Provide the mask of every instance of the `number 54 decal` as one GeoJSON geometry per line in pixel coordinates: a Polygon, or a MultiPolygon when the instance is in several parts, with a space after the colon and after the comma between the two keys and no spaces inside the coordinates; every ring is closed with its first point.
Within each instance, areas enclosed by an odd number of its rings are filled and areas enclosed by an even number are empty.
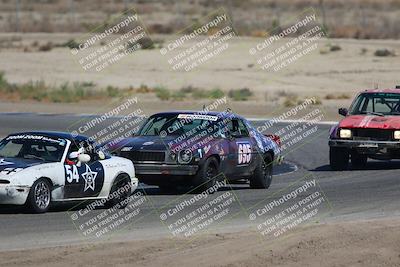
{"type": "Polygon", "coordinates": [[[78,171],[77,166],[73,165],[63,165],[65,166],[66,176],[66,181],[69,183],[73,183],[75,181],[77,184],[79,181],[79,175],[78,171]]]}
{"type": "Polygon", "coordinates": [[[237,143],[238,147],[238,165],[247,164],[249,164],[251,160],[251,152],[252,152],[250,143],[248,142],[239,142],[237,143]]]}

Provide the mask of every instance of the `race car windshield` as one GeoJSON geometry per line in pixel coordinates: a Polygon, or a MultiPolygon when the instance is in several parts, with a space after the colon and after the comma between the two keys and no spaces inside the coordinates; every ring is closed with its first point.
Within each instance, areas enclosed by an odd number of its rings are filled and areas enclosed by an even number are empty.
{"type": "Polygon", "coordinates": [[[380,116],[391,115],[400,115],[400,94],[388,93],[365,93],[358,96],[358,97],[354,102],[350,110],[350,114],[353,115],[364,114],[380,116]]]}
{"type": "Polygon", "coordinates": [[[217,120],[216,116],[199,115],[191,114],[170,114],[166,115],[156,115],[149,118],[143,126],[139,132],[139,135],[144,136],[178,136],[186,133],[203,129],[209,125],[213,122],[217,120]]]}
{"type": "Polygon", "coordinates": [[[10,136],[0,141],[0,157],[29,159],[34,159],[46,162],[57,162],[61,161],[65,149],[66,141],[62,139],[59,140],[49,141],[37,139],[21,138],[17,138],[13,136],[10,136]]]}

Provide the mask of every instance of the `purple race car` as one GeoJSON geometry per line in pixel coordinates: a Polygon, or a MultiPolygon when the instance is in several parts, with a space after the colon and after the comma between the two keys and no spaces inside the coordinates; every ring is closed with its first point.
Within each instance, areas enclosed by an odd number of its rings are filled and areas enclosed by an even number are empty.
{"type": "Polygon", "coordinates": [[[111,147],[115,154],[130,159],[134,164],[137,176],[141,182],[153,185],[158,185],[161,189],[172,190],[179,185],[192,185],[202,189],[206,189],[212,186],[219,180],[230,180],[249,179],[251,188],[268,188],[272,180],[273,163],[281,161],[280,140],[278,136],[264,135],[258,132],[245,118],[229,112],[181,111],[175,111],[155,114],[149,117],[135,136],[121,141],[111,147]]]}

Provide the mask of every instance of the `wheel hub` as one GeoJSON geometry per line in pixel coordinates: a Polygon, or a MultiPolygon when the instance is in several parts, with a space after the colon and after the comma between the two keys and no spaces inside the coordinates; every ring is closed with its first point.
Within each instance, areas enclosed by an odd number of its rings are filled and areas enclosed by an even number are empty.
{"type": "Polygon", "coordinates": [[[48,185],[43,182],[40,182],[35,186],[34,191],[35,202],[37,206],[41,209],[43,209],[47,208],[50,203],[50,190],[48,186],[48,185]]]}

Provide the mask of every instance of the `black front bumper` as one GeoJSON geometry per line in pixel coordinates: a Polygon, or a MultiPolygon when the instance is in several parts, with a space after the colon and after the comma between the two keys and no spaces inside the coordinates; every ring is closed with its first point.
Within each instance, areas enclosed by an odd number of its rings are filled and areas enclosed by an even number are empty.
{"type": "Polygon", "coordinates": [[[140,176],[141,175],[166,175],[187,176],[191,176],[196,174],[198,169],[198,165],[187,165],[165,164],[155,164],[135,163],[134,165],[136,174],[140,176]]]}

